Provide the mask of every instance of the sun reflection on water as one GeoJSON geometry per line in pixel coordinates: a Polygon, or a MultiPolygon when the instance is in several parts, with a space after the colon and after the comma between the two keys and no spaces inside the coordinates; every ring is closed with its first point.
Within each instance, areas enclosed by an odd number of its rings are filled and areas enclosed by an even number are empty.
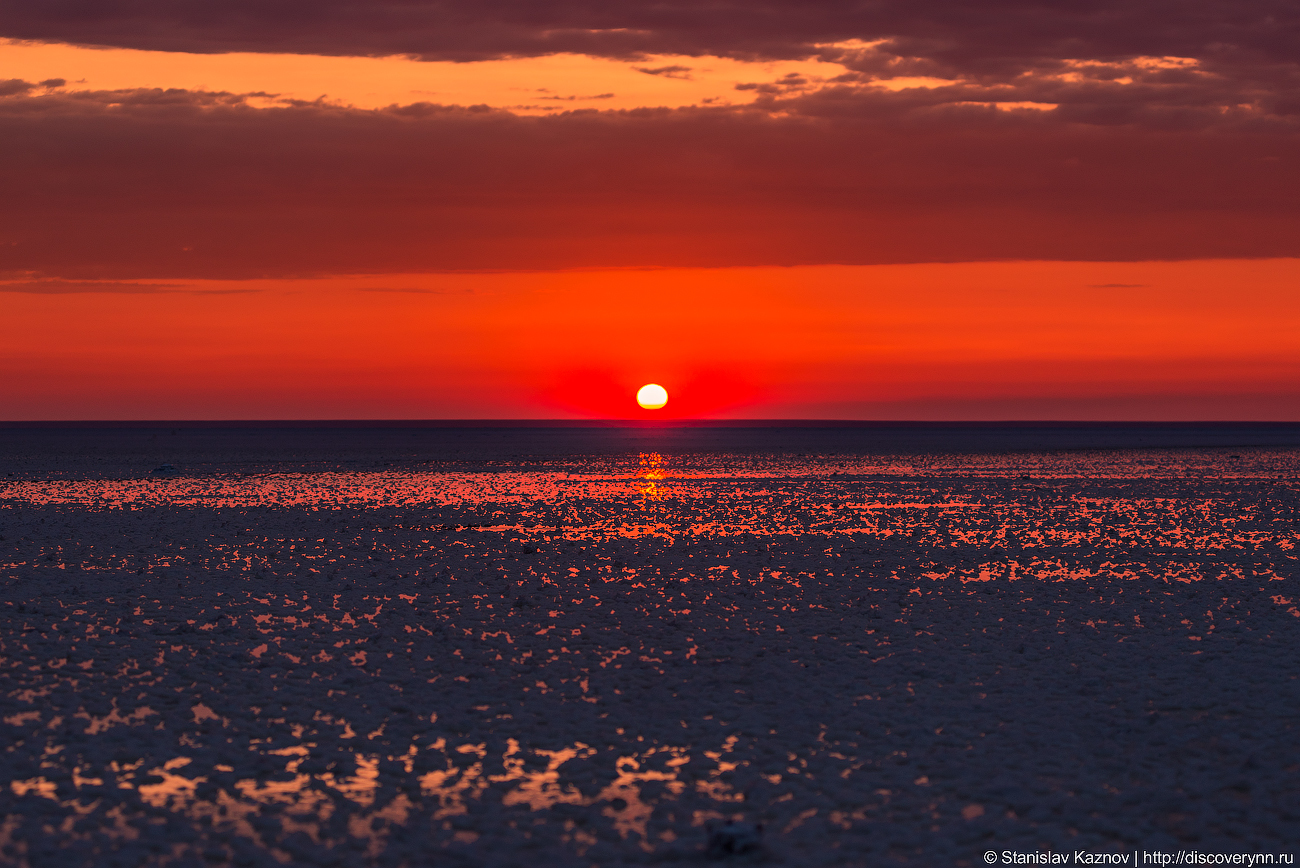
{"type": "Polygon", "coordinates": [[[664,459],[659,453],[640,453],[640,473],[638,478],[641,482],[638,489],[642,499],[643,507],[647,501],[660,501],[664,500],[664,494],[661,490],[660,482],[667,478],[664,459]]]}
{"type": "MultiPolygon", "coordinates": [[[[353,772],[303,772],[303,764],[311,759],[318,744],[306,741],[287,748],[264,750],[250,744],[251,760],[263,768],[257,777],[234,778],[232,766],[218,765],[206,775],[188,756],[176,756],[160,764],[112,762],[107,769],[109,790],[135,790],[143,803],[256,841],[284,863],[292,857],[261,837],[259,818],[264,811],[273,811],[285,833],[302,832],[318,845],[343,845],[346,839],[366,841],[370,857],[382,851],[388,830],[405,824],[419,801],[434,803],[429,815],[461,841],[473,841],[478,835],[458,827],[456,818],[465,816],[489,790],[499,790],[501,804],[541,811],[563,805],[594,808],[607,817],[621,838],[639,841],[649,851],[647,826],[654,806],[642,797],[642,786],[653,781],[662,797],[675,798],[689,789],[679,772],[693,760],[686,745],[651,746],[638,753],[616,755],[603,782],[585,792],[576,782],[561,780],[566,764],[609,760],[602,752],[580,741],[555,749],[525,749],[512,737],[501,755],[490,757],[481,743],[449,746],[444,738],[423,747],[413,743],[399,756],[360,751],[352,754],[353,772]],[[402,768],[408,774],[431,763],[442,767],[411,776],[413,787],[407,792],[381,781],[381,763],[402,768]],[[348,821],[342,830],[335,819],[345,809],[348,821]],[[221,784],[210,783],[213,776],[229,779],[221,784]]],[[[35,795],[74,812],[82,809],[84,797],[105,791],[104,779],[75,776],[72,798],[44,776],[10,782],[9,788],[15,796],[35,795]]],[[[713,770],[695,782],[695,789],[722,803],[740,798],[719,775],[737,766],[721,759],[734,743],[733,737],[717,752],[704,751],[704,760],[713,762],[713,770]]]]}

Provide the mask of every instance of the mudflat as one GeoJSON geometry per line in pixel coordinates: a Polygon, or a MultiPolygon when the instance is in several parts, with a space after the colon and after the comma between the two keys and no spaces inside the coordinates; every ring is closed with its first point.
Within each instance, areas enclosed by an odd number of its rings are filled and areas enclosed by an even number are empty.
{"type": "Polygon", "coordinates": [[[784,865],[985,864],[985,853],[1290,852],[1300,837],[1300,551],[1300,450],[1284,444],[1047,449],[1044,443],[878,442],[866,449],[846,434],[529,434],[444,437],[435,445],[401,432],[341,444],[291,432],[258,441],[186,434],[112,439],[84,432],[61,439],[10,439],[0,469],[0,666],[3,670],[0,860],[11,865],[613,865],[705,860],[784,865]]]}

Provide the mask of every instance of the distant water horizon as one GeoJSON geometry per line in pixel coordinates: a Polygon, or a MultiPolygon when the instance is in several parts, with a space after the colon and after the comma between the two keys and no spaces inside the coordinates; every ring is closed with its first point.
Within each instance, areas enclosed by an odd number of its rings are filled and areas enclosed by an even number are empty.
{"type": "Polygon", "coordinates": [[[803,461],[833,463],[843,456],[898,456],[1142,450],[1300,450],[1300,423],[1274,422],[873,422],[833,420],[233,420],[0,422],[0,453],[10,460],[9,473],[51,473],[98,477],[146,473],[166,463],[184,473],[213,472],[244,465],[315,472],[356,467],[356,463],[407,469],[491,464],[498,467],[525,466],[586,456],[635,461],[641,455],[799,457],[803,461]]]}
{"type": "Polygon", "coordinates": [[[1007,428],[1057,429],[1068,428],[1120,428],[1153,429],[1229,428],[1300,429],[1300,420],[1137,420],[872,420],[793,418],[750,419],[553,419],[468,418],[464,419],[203,419],[77,420],[0,420],[0,429],[151,429],[156,428],[217,429],[299,428],[312,429],[401,428],[751,428],[970,429],[1007,428]]]}

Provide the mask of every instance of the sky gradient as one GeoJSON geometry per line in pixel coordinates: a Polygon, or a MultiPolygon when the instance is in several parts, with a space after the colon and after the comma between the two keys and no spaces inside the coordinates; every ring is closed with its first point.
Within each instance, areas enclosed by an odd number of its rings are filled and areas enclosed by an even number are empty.
{"type": "Polygon", "coordinates": [[[670,389],[660,417],[886,419],[1300,419],[1300,15],[1286,3],[591,3],[138,2],[29,4],[0,3],[0,419],[249,418],[638,418],[634,389],[653,380],[670,389]]]}

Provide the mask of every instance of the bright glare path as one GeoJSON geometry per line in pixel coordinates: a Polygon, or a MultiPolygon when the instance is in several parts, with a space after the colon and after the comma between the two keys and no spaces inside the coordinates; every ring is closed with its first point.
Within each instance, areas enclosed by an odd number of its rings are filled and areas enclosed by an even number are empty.
{"type": "Polygon", "coordinates": [[[97,49],[67,45],[0,40],[5,77],[37,82],[61,78],[74,90],[107,90],[152,87],[239,93],[266,93],[282,99],[318,100],[364,108],[425,102],[453,105],[487,105],[535,115],[578,108],[617,109],[751,103],[757,91],[735,89],[738,84],[769,83],[799,75],[813,85],[845,72],[843,65],[815,60],[752,63],[717,57],[654,56],[630,62],[570,54],[464,63],[424,62],[404,57],[375,58],[253,53],[199,54],[121,49],[97,49]]]}
{"type": "Polygon", "coordinates": [[[637,394],[637,402],[644,409],[657,409],[662,407],[667,403],[668,397],[666,390],[657,384],[647,384],[640,389],[637,394]]]}

